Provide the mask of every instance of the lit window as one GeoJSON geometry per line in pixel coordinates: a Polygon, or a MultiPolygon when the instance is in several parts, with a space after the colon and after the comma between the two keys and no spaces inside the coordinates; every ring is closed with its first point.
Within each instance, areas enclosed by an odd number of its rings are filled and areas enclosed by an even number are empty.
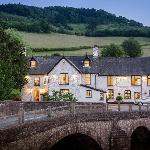
{"type": "Polygon", "coordinates": [[[141,76],[133,76],[132,75],[131,80],[132,85],[138,85],[136,86],[141,85],[141,76]]]}
{"type": "Polygon", "coordinates": [[[148,76],[147,77],[147,85],[150,86],[150,75],[148,76]]]}
{"type": "Polygon", "coordinates": [[[69,93],[69,89],[62,89],[59,91],[63,94],[68,94],[69,93]]]}
{"type": "Polygon", "coordinates": [[[40,78],[39,77],[35,77],[34,80],[34,86],[40,86],[40,78]]]}
{"type": "Polygon", "coordinates": [[[113,76],[107,76],[107,85],[109,86],[113,86],[113,76]]]}
{"type": "Polygon", "coordinates": [[[91,75],[89,74],[85,74],[85,83],[86,85],[90,85],[91,83],[91,75]]]}
{"type": "Polygon", "coordinates": [[[131,91],[129,90],[125,90],[124,94],[124,98],[127,99],[131,99],[131,91]]]}
{"type": "Polygon", "coordinates": [[[85,59],[84,62],[84,67],[90,67],[90,60],[89,59],[85,59]]]}
{"type": "Polygon", "coordinates": [[[68,85],[69,83],[69,75],[66,73],[62,73],[61,75],[60,73],[59,84],[64,85],[68,85]]]}
{"type": "Polygon", "coordinates": [[[135,101],[136,99],[140,99],[141,97],[141,93],[140,92],[136,92],[135,91],[134,96],[135,101]]]}
{"type": "Polygon", "coordinates": [[[32,68],[37,66],[37,62],[34,60],[31,61],[31,66],[32,68]]]}
{"type": "Polygon", "coordinates": [[[90,90],[86,90],[86,96],[87,98],[91,98],[92,96],[92,91],[90,90]]]}
{"type": "Polygon", "coordinates": [[[112,89],[108,89],[107,92],[107,99],[114,99],[114,90],[112,89]]]}

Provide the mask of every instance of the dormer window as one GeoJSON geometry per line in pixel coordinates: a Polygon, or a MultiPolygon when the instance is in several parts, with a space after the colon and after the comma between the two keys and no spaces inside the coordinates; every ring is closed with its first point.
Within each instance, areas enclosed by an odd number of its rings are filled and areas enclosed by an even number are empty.
{"type": "Polygon", "coordinates": [[[37,62],[32,56],[30,63],[30,67],[32,68],[37,67],[37,62]]]}
{"type": "Polygon", "coordinates": [[[83,62],[83,66],[86,67],[90,67],[91,65],[91,61],[87,55],[86,56],[83,62]]]}
{"type": "Polygon", "coordinates": [[[90,67],[90,61],[91,60],[88,59],[84,60],[84,67],[90,67]]]}

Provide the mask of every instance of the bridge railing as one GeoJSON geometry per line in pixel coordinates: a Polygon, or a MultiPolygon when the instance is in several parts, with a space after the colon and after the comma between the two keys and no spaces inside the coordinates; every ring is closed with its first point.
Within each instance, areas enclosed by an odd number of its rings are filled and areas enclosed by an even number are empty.
{"type": "Polygon", "coordinates": [[[0,126],[5,126],[10,123],[11,124],[22,124],[27,121],[30,121],[39,119],[43,119],[48,116],[50,117],[48,118],[54,118],[64,116],[70,114],[75,115],[73,114],[87,113],[91,112],[92,113],[108,111],[123,111],[127,112],[138,111],[150,111],[150,105],[146,105],[142,106],[140,105],[126,104],[122,104],[118,105],[116,104],[112,104],[92,103],[49,103],[42,105],[37,103],[35,104],[31,103],[33,107],[29,107],[29,108],[26,106],[31,106],[26,103],[18,103],[15,111],[12,110],[14,109],[9,109],[8,105],[7,103],[5,108],[4,105],[1,105],[0,108],[0,126]],[[11,119],[11,123],[10,121],[11,119]]]}

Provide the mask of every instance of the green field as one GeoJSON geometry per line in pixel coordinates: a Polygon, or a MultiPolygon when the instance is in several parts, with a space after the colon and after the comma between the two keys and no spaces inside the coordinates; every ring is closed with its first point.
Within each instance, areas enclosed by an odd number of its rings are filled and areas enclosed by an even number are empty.
{"type": "MultiPolygon", "coordinates": [[[[109,45],[110,43],[121,44],[123,40],[128,39],[125,37],[88,37],[82,36],[70,35],[54,33],[49,34],[35,33],[31,33],[21,32],[23,39],[26,43],[28,45],[33,48],[64,48],[84,46],[91,46],[95,45],[95,44],[100,46],[109,45]]],[[[144,52],[144,56],[150,56],[150,38],[136,37],[135,39],[139,41],[142,46],[142,48],[144,52]]],[[[65,51],[59,51],[60,54],[69,55],[83,55],[87,52],[89,53],[87,54],[92,54],[92,49],[81,49],[83,50],[65,51]]],[[[51,51],[49,52],[30,52],[29,55],[50,55],[54,53],[58,53],[59,52],[51,51]]]]}

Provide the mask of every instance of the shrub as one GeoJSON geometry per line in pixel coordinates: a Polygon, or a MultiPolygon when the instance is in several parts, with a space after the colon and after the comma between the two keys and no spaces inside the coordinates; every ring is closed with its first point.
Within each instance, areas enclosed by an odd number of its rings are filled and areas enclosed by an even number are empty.
{"type": "Polygon", "coordinates": [[[124,98],[120,95],[119,94],[116,98],[117,101],[122,101],[123,99],[124,98]]]}
{"type": "Polygon", "coordinates": [[[56,90],[52,91],[52,95],[48,96],[47,100],[50,101],[62,101],[75,102],[77,101],[77,98],[73,96],[75,95],[71,93],[67,93],[65,94],[60,91],[54,91],[56,90]]]}

